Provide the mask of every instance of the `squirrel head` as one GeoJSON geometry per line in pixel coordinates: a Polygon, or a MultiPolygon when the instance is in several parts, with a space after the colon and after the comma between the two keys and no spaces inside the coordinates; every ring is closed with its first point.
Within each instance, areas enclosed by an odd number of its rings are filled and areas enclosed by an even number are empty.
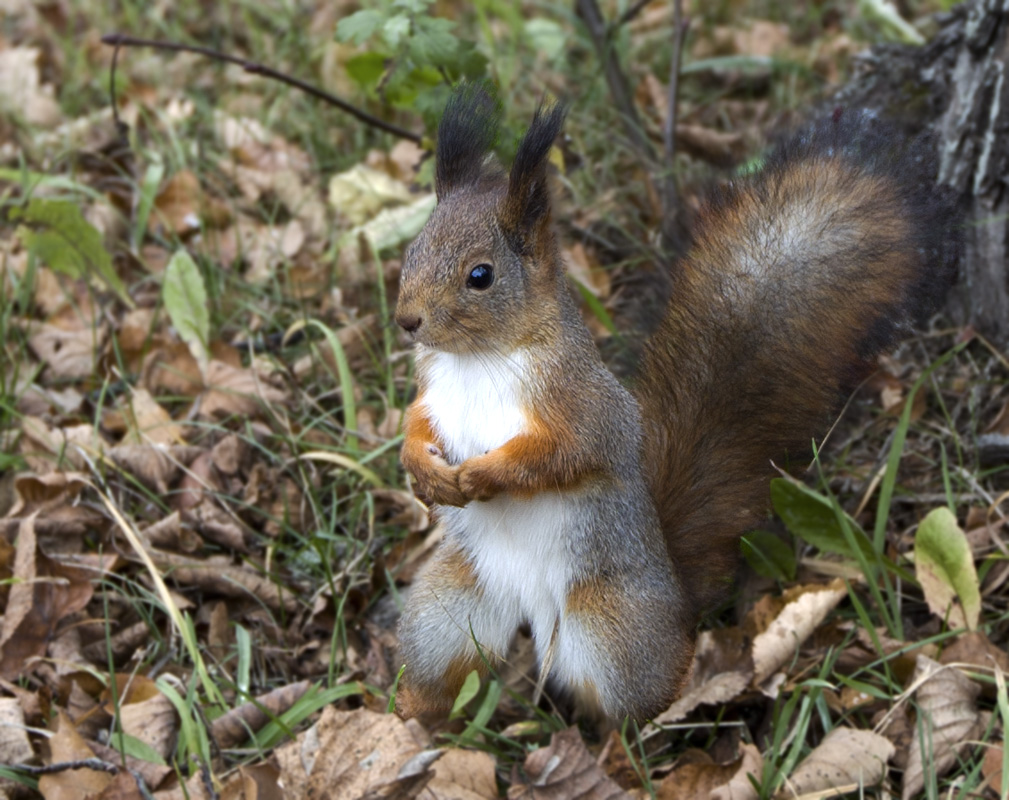
{"type": "Polygon", "coordinates": [[[540,107],[519,146],[513,166],[507,175],[485,163],[498,135],[499,103],[480,84],[464,84],[450,99],[438,130],[435,185],[438,203],[427,224],[405,253],[395,320],[418,342],[433,349],[454,352],[506,352],[549,335],[549,328],[558,318],[556,307],[558,291],[566,291],[551,220],[547,156],[564,120],[563,106],[540,107]]]}

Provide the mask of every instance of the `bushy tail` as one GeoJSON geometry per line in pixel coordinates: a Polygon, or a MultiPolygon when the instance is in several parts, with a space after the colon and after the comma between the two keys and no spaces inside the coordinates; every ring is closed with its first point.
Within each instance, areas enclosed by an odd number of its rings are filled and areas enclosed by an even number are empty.
{"type": "Polygon", "coordinates": [[[935,160],[926,141],[909,142],[867,115],[836,115],[775,148],[758,174],[734,182],[713,197],[699,216],[693,247],[674,273],[672,297],[663,322],[647,348],[638,389],[645,422],[645,461],[673,563],[699,613],[719,598],[736,572],[740,535],[766,514],[772,460],[780,466],[806,463],[812,439],[823,435],[848,393],[869,373],[876,355],[937,308],[954,278],[960,235],[956,200],[948,189],[935,186],[935,160]]]}

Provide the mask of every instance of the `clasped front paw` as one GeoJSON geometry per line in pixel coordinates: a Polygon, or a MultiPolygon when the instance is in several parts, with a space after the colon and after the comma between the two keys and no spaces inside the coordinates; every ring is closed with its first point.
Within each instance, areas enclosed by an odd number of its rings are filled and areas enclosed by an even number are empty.
{"type": "Polygon", "coordinates": [[[433,445],[429,445],[426,449],[425,457],[419,462],[405,464],[414,477],[418,491],[429,504],[435,504],[462,507],[468,503],[469,499],[459,486],[459,467],[451,466],[443,457],[438,449],[433,445]]]}
{"type": "Polygon", "coordinates": [[[459,467],[459,487],[462,493],[471,500],[486,501],[495,497],[503,491],[494,478],[493,474],[482,461],[483,457],[476,457],[463,462],[459,467]]]}

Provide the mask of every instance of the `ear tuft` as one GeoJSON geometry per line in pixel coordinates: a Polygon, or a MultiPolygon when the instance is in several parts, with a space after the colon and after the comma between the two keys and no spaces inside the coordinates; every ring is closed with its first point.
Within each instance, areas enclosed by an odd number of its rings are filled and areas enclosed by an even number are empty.
{"type": "Polygon", "coordinates": [[[520,144],[510,172],[508,190],[502,213],[503,226],[520,235],[528,234],[538,221],[546,219],[550,208],[550,197],[547,179],[547,169],[549,152],[562,128],[567,108],[559,102],[545,108],[541,104],[520,144]]]}
{"type": "Polygon", "coordinates": [[[501,106],[491,85],[487,82],[462,82],[453,90],[439,125],[437,142],[435,187],[437,196],[441,198],[454,190],[477,182],[481,176],[484,159],[497,142],[501,112],[501,106]]]}

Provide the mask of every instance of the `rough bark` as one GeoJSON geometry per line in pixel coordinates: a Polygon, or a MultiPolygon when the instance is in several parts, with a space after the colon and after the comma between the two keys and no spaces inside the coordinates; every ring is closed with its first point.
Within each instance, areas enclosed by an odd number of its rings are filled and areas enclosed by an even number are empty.
{"type": "Polygon", "coordinates": [[[1009,0],[970,0],[938,18],[939,31],[925,47],[881,46],[858,58],[852,80],[834,97],[837,104],[868,107],[901,121],[911,133],[928,130],[935,133],[940,156],[939,180],[963,192],[966,211],[966,238],[959,285],[950,302],[949,311],[958,323],[968,322],[1000,344],[1009,345],[1009,185],[1009,25],[1009,0]]]}

